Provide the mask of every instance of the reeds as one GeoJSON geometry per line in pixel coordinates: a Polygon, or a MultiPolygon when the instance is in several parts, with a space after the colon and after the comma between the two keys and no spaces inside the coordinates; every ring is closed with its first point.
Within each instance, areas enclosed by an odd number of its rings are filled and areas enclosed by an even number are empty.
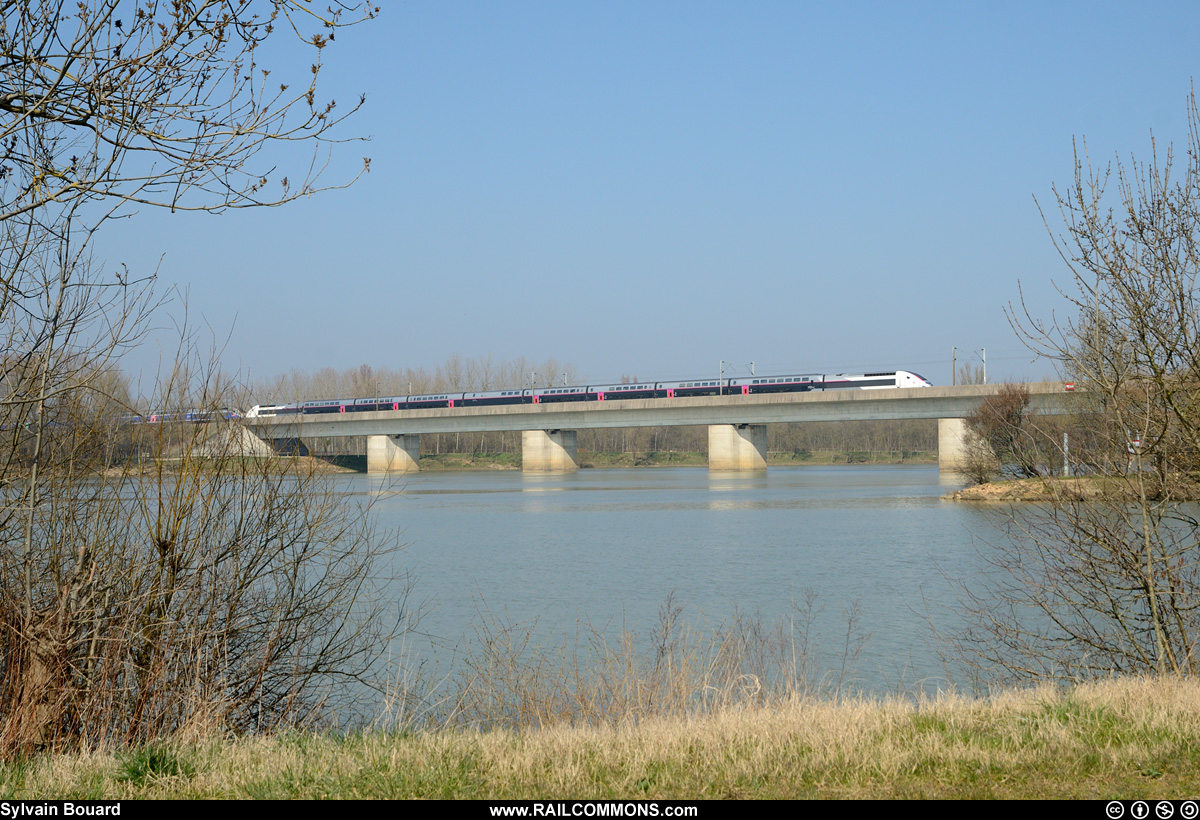
{"type": "Polygon", "coordinates": [[[421,698],[414,698],[412,679],[397,701],[404,703],[404,722],[380,724],[408,728],[447,727],[477,729],[519,729],[569,725],[617,726],[641,723],[654,718],[679,718],[712,713],[735,706],[763,706],[795,697],[840,696],[852,683],[858,657],[869,636],[861,631],[857,603],[846,607],[844,640],[831,652],[821,652],[814,642],[812,624],[821,609],[817,594],[811,590],[795,603],[789,617],[770,623],[758,615],[739,612],[720,624],[700,630],[689,626],[673,593],[661,606],[656,626],[644,637],[627,630],[607,630],[587,624],[578,624],[573,642],[549,647],[537,642],[537,624],[512,624],[480,604],[471,639],[456,654],[454,667],[440,680],[421,679],[421,698]],[[414,711],[412,704],[423,697],[426,708],[414,711]]]}

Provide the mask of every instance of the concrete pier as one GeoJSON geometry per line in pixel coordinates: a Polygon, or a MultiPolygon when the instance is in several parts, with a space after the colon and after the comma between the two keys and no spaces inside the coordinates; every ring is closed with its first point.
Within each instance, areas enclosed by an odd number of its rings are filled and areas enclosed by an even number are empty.
{"type": "Polygon", "coordinates": [[[938,462],[939,470],[946,472],[960,472],[964,468],[967,455],[967,449],[964,438],[967,429],[965,421],[960,418],[940,418],[938,422],[938,462]]]}
{"type": "Polygon", "coordinates": [[[724,424],[709,425],[709,445],[708,466],[711,471],[737,471],[766,470],[767,433],[765,424],[748,424],[744,425],[724,424]]]}
{"type": "Polygon", "coordinates": [[[367,435],[367,473],[398,472],[415,472],[419,471],[420,436],[415,434],[402,434],[398,435],[367,435]]]}
{"type": "Polygon", "coordinates": [[[522,471],[527,472],[570,472],[578,469],[577,450],[577,430],[524,430],[522,436],[522,471]]]}

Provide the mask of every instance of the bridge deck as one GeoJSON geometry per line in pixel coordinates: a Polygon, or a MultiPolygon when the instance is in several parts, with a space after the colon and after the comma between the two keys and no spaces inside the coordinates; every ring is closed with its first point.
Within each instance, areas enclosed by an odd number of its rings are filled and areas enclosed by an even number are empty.
{"type": "MultiPolygon", "coordinates": [[[[249,419],[245,421],[266,438],[295,437],[327,437],[565,429],[569,430],[631,427],[935,418],[939,419],[962,418],[974,410],[983,398],[997,394],[1001,385],[974,385],[970,386],[708,397],[628,400],[399,411],[387,411],[249,419]]],[[[1070,396],[1060,382],[1028,383],[1032,407],[1042,413],[1062,413],[1070,396]]]]}

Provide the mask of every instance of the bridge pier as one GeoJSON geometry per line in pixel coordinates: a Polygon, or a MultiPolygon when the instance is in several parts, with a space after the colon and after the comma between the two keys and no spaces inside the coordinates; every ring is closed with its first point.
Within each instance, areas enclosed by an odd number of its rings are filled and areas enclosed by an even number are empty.
{"type": "Polygon", "coordinates": [[[767,432],[765,424],[714,424],[708,426],[709,434],[708,464],[710,471],[753,471],[766,469],[767,432]]]}
{"type": "Polygon", "coordinates": [[[965,420],[961,418],[940,418],[938,422],[938,462],[939,470],[943,472],[961,472],[964,468],[967,456],[967,449],[963,438],[967,430],[965,420]]]}
{"type": "Polygon", "coordinates": [[[398,435],[367,435],[367,473],[404,472],[415,472],[419,471],[420,436],[415,434],[402,434],[398,435]]]}
{"type": "Polygon", "coordinates": [[[522,434],[522,471],[527,472],[572,472],[578,469],[577,448],[577,430],[525,430],[522,434]]]}

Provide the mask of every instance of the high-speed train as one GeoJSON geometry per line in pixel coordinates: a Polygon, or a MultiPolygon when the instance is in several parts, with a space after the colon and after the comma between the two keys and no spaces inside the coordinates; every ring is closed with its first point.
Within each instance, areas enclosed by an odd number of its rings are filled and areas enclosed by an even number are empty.
{"type": "Polygon", "coordinates": [[[117,417],[116,422],[120,424],[135,424],[181,422],[207,423],[219,420],[234,420],[243,418],[243,414],[238,410],[230,408],[223,408],[214,410],[195,410],[165,411],[157,410],[142,414],[128,414],[117,417]]]}
{"type": "Polygon", "coordinates": [[[374,411],[393,411],[432,408],[449,408],[633,399],[668,399],[699,396],[740,395],[856,389],[875,389],[933,387],[932,383],[916,373],[900,370],[849,375],[807,374],[664,382],[553,387],[386,397],[319,400],[293,404],[274,404],[256,405],[245,414],[246,418],[374,411]]]}

